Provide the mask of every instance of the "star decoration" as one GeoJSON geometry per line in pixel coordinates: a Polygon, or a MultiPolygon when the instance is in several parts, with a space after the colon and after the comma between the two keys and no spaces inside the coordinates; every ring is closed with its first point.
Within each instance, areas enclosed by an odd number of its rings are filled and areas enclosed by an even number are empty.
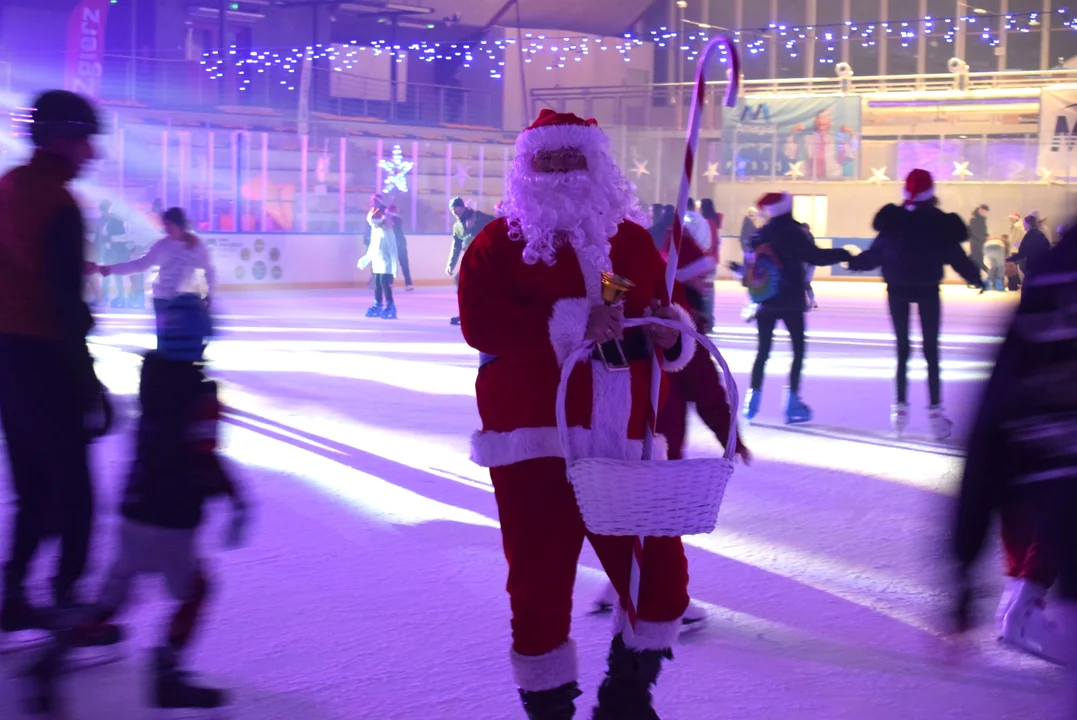
{"type": "Polygon", "coordinates": [[[804,176],[803,161],[798,161],[790,164],[789,168],[784,175],[794,180],[804,176]]]}
{"type": "Polygon", "coordinates": [[[647,167],[648,161],[633,160],[633,167],[630,172],[634,172],[639,180],[644,175],[649,175],[650,173],[647,167]]]}
{"type": "Polygon", "coordinates": [[[969,161],[953,161],[954,169],[951,175],[963,179],[974,176],[974,174],[968,169],[969,161]]]}
{"type": "Polygon", "coordinates": [[[400,145],[395,145],[392,151],[391,160],[379,160],[378,166],[388,174],[383,183],[382,193],[387,193],[394,189],[404,194],[408,191],[407,178],[415,163],[403,159],[402,149],[400,145]]]}
{"type": "Polygon", "coordinates": [[[1039,176],[1041,182],[1049,183],[1052,181],[1053,171],[1049,170],[1045,168],[1039,168],[1037,172],[1039,176]]]}
{"type": "Polygon", "coordinates": [[[465,163],[457,163],[455,175],[456,180],[459,186],[464,187],[470,178],[470,165],[465,163]]]}
{"type": "Polygon", "coordinates": [[[872,176],[869,181],[878,185],[891,179],[886,175],[887,165],[880,168],[871,168],[872,176]]]}
{"type": "Polygon", "coordinates": [[[716,182],[720,173],[719,168],[720,163],[714,162],[716,163],[708,163],[708,167],[704,175],[712,183],[716,182]]]}

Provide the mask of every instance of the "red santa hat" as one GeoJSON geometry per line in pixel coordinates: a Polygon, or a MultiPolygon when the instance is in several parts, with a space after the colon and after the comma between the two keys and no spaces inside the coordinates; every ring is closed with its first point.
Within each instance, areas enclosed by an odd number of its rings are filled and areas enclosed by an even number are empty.
{"type": "Polygon", "coordinates": [[[371,196],[371,205],[375,207],[384,207],[385,203],[383,197],[380,193],[376,193],[371,196]]]}
{"type": "Polygon", "coordinates": [[[595,119],[584,119],[572,113],[560,113],[545,107],[531,125],[523,130],[517,140],[516,147],[518,154],[530,156],[537,152],[559,150],[565,148],[577,149],[585,154],[604,151],[608,148],[609,139],[599,127],[595,119]]]}
{"type": "Polygon", "coordinates": [[[907,175],[904,194],[906,202],[911,203],[922,203],[935,197],[933,176],[927,171],[922,169],[914,169],[907,175]]]}
{"type": "Polygon", "coordinates": [[[791,213],[793,209],[793,203],[792,196],[787,192],[772,192],[760,197],[756,204],[759,214],[769,219],[775,217],[786,214],[791,213]]]}

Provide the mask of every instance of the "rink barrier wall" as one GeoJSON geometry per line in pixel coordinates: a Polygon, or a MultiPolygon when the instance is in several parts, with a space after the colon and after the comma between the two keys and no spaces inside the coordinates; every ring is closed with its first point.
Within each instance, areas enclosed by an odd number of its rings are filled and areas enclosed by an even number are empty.
{"type": "MultiPolygon", "coordinates": [[[[269,288],[282,289],[329,289],[354,287],[365,284],[370,275],[369,269],[360,272],[356,262],[365,251],[362,236],[347,234],[312,233],[206,233],[201,237],[209,245],[221,289],[236,291],[249,291],[269,288]]],[[[453,240],[448,234],[417,234],[407,236],[408,255],[413,282],[416,286],[447,286],[454,281],[444,273],[453,240]]],[[[879,281],[879,273],[852,273],[840,266],[816,268],[815,280],[879,281]]],[[[723,237],[718,278],[732,278],[728,263],[743,261],[738,237],[723,237]]],[[[845,247],[856,253],[869,247],[874,238],[816,238],[820,248],[845,247]]],[[[964,283],[951,269],[947,268],[946,282],[964,283]]],[[[398,273],[396,285],[403,286],[402,273],[398,273]]]]}

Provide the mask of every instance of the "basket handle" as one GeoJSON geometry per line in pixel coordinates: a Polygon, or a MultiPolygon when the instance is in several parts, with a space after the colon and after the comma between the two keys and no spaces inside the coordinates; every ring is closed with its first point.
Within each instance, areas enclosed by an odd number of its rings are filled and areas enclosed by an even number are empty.
{"type": "MultiPolygon", "coordinates": [[[[736,410],[739,406],[739,393],[733,376],[722,354],[708,337],[682,321],[652,317],[627,319],[622,323],[625,328],[649,325],[660,325],[672,328],[692,337],[716,359],[723,373],[731,417],[729,433],[725,445],[724,459],[733,460],[736,454],[737,434],[737,423],[736,410]]],[[[561,375],[557,392],[555,410],[558,432],[564,458],[569,465],[572,461],[570,435],[567,423],[567,412],[565,407],[568,381],[574,367],[584,356],[592,351],[595,343],[585,343],[567,357],[561,368],[561,375]]]]}

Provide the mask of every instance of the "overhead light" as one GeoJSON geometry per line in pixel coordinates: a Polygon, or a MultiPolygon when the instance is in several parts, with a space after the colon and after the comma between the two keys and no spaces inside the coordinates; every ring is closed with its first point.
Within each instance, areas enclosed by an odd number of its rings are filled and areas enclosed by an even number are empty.
{"type": "Polygon", "coordinates": [[[676,4],[678,8],[684,9],[688,6],[687,0],[677,0],[676,4]]]}
{"type": "Polygon", "coordinates": [[[975,14],[987,14],[988,12],[986,9],[977,7],[977,8],[972,9],[975,14]]]}

